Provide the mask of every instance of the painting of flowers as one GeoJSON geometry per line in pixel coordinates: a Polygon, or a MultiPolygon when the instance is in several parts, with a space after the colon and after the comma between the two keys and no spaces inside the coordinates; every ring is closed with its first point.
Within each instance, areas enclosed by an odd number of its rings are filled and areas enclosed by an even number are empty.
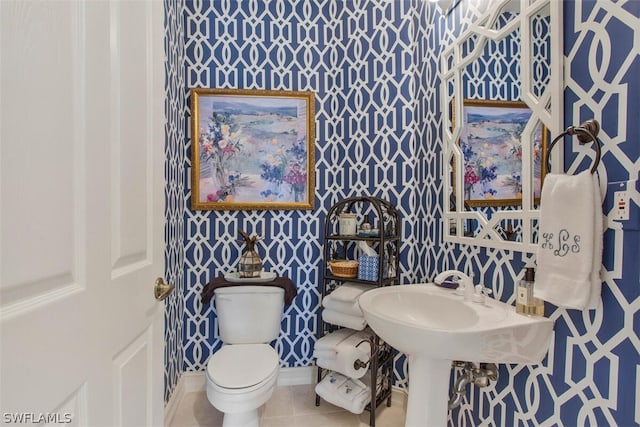
{"type": "Polygon", "coordinates": [[[313,93],[252,90],[218,89],[191,89],[192,135],[192,209],[232,210],[239,209],[312,209],[314,204],[315,138],[315,102],[313,93]]]}
{"type": "MultiPolygon", "coordinates": [[[[522,134],[531,117],[531,111],[524,102],[512,101],[494,101],[464,100],[464,123],[459,143],[464,159],[464,186],[465,202],[470,206],[504,206],[521,204],[522,198],[522,134]]],[[[533,166],[533,185],[534,203],[539,203],[541,185],[545,171],[542,162],[546,148],[547,132],[543,125],[539,124],[534,133],[532,144],[533,166]]]]}

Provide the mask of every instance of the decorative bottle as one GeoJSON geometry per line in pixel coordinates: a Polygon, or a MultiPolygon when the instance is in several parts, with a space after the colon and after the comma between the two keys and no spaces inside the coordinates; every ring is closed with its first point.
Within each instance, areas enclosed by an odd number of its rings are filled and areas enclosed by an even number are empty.
{"type": "Polygon", "coordinates": [[[535,272],[533,267],[526,267],[524,277],[518,284],[517,288],[516,303],[516,312],[520,314],[535,316],[544,316],[544,302],[538,298],[534,298],[533,293],[535,282],[535,272]]]}

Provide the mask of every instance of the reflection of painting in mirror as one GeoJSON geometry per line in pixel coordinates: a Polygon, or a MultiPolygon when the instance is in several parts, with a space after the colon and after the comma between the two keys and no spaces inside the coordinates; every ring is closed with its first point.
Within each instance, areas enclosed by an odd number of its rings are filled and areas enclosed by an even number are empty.
{"type": "Polygon", "coordinates": [[[561,23],[562,3],[551,0],[524,2],[517,0],[484,1],[476,10],[473,2],[461,2],[454,11],[456,17],[471,13],[466,26],[458,24],[455,18],[447,19],[447,30],[452,36],[450,43],[446,42],[441,57],[443,132],[443,150],[445,165],[444,191],[451,201],[445,208],[445,219],[450,226],[445,229],[444,241],[534,252],[537,248],[537,224],[540,187],[546,171],[541,161],[548,138],[561,132],[563,124],[562,45],[561,23]],[[528,116],[519,127],[525,131],[518,136],[506,125],[483,118],[498,135],[487,132],[487,127],[465,129],[469,100],[484,100],[485,106],[495,102],[501,109],[511,102],[520,102],[528,116]],[[505,142],[518,140],[510,146],[505,142]],[[482,137],[489,139],[481,142],[482,137]]]}
{"type": "MultiPolygon", "coordinates": [[[[509,101],[464,100],[463,114],[464,122],[459,143],[463,154],[464,181],[464,201],[470,206],[505,206],[522,204],[522,134],[531,117],[531,111],[523,102],[509,101]]],[[[531,153],[533,158],[533,176],[532,187],[535,203],[539,202],[540,190],[545,171],[542,162],[546,148],[546,131],[542,125],[538,125],[534,133],[531,153]]]]}

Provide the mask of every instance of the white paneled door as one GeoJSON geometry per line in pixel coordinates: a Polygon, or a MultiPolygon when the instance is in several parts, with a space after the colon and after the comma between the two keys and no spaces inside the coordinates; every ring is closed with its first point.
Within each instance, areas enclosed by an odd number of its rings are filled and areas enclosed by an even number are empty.
{"type": "Polygon", "coordinates": [[[162,426],[163,386],[163,304],[154,298],[154,280],[163,274],[163,154],[164,150],[163,109],[163,1],[0,0],[0,4],[0,387],[0,424],[107,426],[162,426]]]}

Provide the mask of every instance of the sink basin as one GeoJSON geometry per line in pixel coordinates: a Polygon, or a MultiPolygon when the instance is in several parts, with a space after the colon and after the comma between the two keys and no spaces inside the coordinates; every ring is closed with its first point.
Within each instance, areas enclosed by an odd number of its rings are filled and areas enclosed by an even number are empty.
{"type": "Polygon", "coordinates": [[[368,324],[382,339],[398,350],[408,355],[409,363],[409,393],[405,426],[446,426],[448,390],[452,360],[476,362],[537,364],[541,362],[549,347],[552,335],[553,321],[547,318],[523,316],[515,312],[515,307],[487,297],[484,303],[466,301],[452,291],[429,284],[418,284],[377,288],[366,292],[360,296],[359,303],[368,324]]]}
{"type": "Polygon", "coordinates": [[[487,297],[484,304],[466,301],[452,291],[429,284],[421,284],[378,288],[364,293],[359,300],[366,321],[377,334],[396,349],[407,354],[418,354],[440,359],[480,362],[537,364],[541,362],[549,346],[554,321],[547,318],[528,317],[515,313],[515,307],[487,297]]]}

